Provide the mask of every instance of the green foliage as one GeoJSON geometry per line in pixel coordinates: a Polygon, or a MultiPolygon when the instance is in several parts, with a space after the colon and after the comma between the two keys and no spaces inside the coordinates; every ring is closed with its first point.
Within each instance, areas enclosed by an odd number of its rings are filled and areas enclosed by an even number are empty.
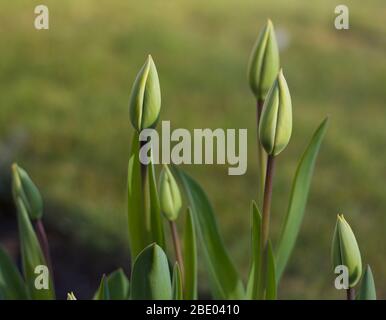
{"type": "Polygon", "coordinates": [[[357,299],[360,300],[376,300],[376,293],[375,284],[373,276],[371,269],[369,265],[368,264],[362,277],[360,289],[358,293],[357,299]]]}
{"type": "Polygon", "coordinates": [[[174,266],[172,281],[172,294],[173,300],[182,300],[183,298],[182,278],[181,271],[179,266],[177,262],[176,263],[174,266]]]}
{"type": "Polygon", "coordinates": [[[245,296],[243,285],[234,265],[229,256],[224,245],[222,237],[220,234],[212,207],[205,193],[198,183],[177,167],[173,167],[175,176],[179,178],[183,187],[191,209],[197,232],[199,236],[203,250],[206,264],[210,276],[212,292],[216,299],[241,299],[245,296]]]}
{"type": "Polygon", "coordinates": [[[126,275],[122,269],[123,268],[120,268],[108,275],[107,279],[107,283],[109,290],[109,295],[111,300],[127,300],[129,297],[129,281],[126,275]]]}
{"type": "Polygon", "coordinates": [[[23,280],[16,266],[2,247],[0,245],[0,299],[11,300],[19,299],[24,300],[28,298],[28,294],[23,280]]]}
{"type": "Polygon", "coordinates": [[[184,232],[184,298],[188,300],[193,300],[197,299],[197,253],[196,236],[193,218],[193,216],[190,208],[188,208],[184,232]]]}
{"type": "Polygon", "coordinates": [[[156,244],[150,244],[139,254],[134,264],[131,277],[130,285],[131,299],[136,300],[170,300],[172,297],[172,293],[170,275],[168,261],[166,255],[160,246],[156,244]]]}
{"type": "Polygon", "coordinates": [[[103,275],[99,286],[94,296],[94,300],[110,300],[110,293],[109,284],[106,276],[104,275],[103,275]]]}
{"type": "Polygon", "coordinates": [[[327,128],[328,119],[325,119],[315,132],[310,142],[302,156],[298,165],[293,181],[289,204],[287,212],[281,232],[276,254],[277,268],[277,280],[279,281],[284,271],[289,259],[291,253],[294,247],[300,228],[303,218],[312,178],[316,160],[321,144],[327,128]]]}

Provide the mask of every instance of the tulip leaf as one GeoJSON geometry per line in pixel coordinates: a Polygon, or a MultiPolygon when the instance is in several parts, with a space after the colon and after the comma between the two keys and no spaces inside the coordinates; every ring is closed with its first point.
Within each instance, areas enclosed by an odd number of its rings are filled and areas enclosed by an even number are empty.
{"type": "Polygon", "coordinates": [[[266,300],[275,300],[276,298],[277,291],[276,272],[275,268],[276,269],[274,253],[273,251],[271,242],[269,241],[268,247],[267,274],[265,297],[266,300]]]}
{"type": "Polygon", "coordinates": [[[358,293],[357,300],[376,300],[376,293],[375,284],[373,276],[371,269],[369,265],[367,265],[367,267],[362,278],[360,289],[358,293]]]}
{"type": "Polygon", "coordinates": [[[299,231],[303,217],[311,182],[317,156],[324,136],[327,128],[328,121],[327,117],[321,124],[315,132],[307,148],[303,154],[297,168],[292,187],[288,209],[280,236],[279,242],[276,255],[276,279],[278,283],[288,262],[291,253],[294,247],[299,231]]]}
{"type": "Polygon", "coordinates": [[[130,285],[131,294],[130,295],[132,300],[170,300],[172,297],[172,293],[169,267],[167,258],[161,247],[156,244],[150,244],[137,257],[133,267],[130,285]]]}
{"type": "Polygon", "coordinates": [[[149,168],[148,179],[149,190],[150,200],[150,208],[151,230],[151,242],[155,242],[165,250],[165,246],[164,231],[162,221],[162,217],[161,213],[159,197],[157,189],[157,185],[155,175],[155,171],[154,164],[150,163],[148,167],[149,168]]]}
{"type": "Polygon", "coordinates": [[[129,159],[128,172],[128,217],[129,239],[131,254],[131,261],[134,261],[135,258],[144,247],[149,244],[148,241],[149,232],[147,228],[146,220],[147,220],[143,213],[144,212],[143,203],[143,196],[141,170],[141,166],[139,158],[139,151],[140,147],[139,142],[139,136],[137,132],[135,132],[133,138],[131,148],[131,154],[129,159]]]}
{"type": "Polygon", "coordinates": [[[193,218],[190,207],[188,208],[184,232],[184,295],[185,300],[193,300],[197,299],[197,258],[196,237],[193,218]]]}
{"type": "Polygon", "coordinates": [[[229,256],[225,248],[224,243],[218,228],[213,209],[205,193],[198,183],[181,170],[174,166],[173,168],[176,177],[178,177],[182,184],[189,203],[191,208],[196,229],[198,233],[203,249],[205,260],[209,271],[212,293],[216,299],[243,299],[245,296],[243,285],[234,265],[229,256]]]}
{"type": "Polygon", "coordinates": [[[41,281],[44,281],[44,274],[40,274],[40,272],[34,273],[38,270],[37,267],[41,266],[45,266],[47,271],[49,272],[43,253],[25,207],[21,198],[17,197],[15,198],[18,216],[18,224],[23,270],[24,277],[29,294],[33,300],[41,300],[54,299],[55,297],[54,288],[51,275],[48,273],[48,288],[37,288],[34,281],[40,282],[38,277],[43,277],[41,281]]]}
{"type": "Polygon", "coordinates": [[[94,296],[94,300],[110,300],[110,292],[108,283],[107,278],[105,275],[103,275],[98,289],[94,296]]]}
{"type": "Polygon", "coordinates": [[[261,240],[260,236],[261,224],[261,215],[259,210],[255,202],[253,200],[251,207],[252,230],[251,239],[252,258],[249,275],[247,287],[247,299],[258,299],[259,282],[259,278],[261,259],[261,240]]]}
{"type": "Polygon", "coordinates": [[[24,300],[28,299],[28,294],[24,282],[20,273],[16,266],[2,247],[0,247],[0,294],[2,299],[11,300],[24,300]]]}
{"type": "Polygon", "coordinates": [[[107,278],[107,281],[111,300],[127,300],[129,296],[129,281],[123,270],[120,268],[110,274],[107,278]]]}
{"type": "Polygon", "coordinates": [[[182,278],[181,271],[179,265],[176,263],[173,270],[172,289],[173,300],[183,300],[182,278]]]}

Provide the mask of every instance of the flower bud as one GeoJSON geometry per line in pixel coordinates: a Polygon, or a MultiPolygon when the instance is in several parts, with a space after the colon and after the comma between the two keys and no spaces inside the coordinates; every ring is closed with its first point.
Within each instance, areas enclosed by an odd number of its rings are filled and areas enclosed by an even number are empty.
{"type": "Polygon", "coordinates": [[[26,209],[31,220],[41,219],[43,212],[43,203],[42,198],[38,189],[29,176],[25,170],[17,166],[17,164],[12,164],[13,182],[13,190],[15,198],[19,198],[23,203],[26,209]]]}
{"type": "Polygon", "coordinates": [[[131,123],[137,131],[148,128],[155,127],[159,116],[161,105],[161,95],[159,81],[156,67],[151,56],[149,55],[145,63],[139,72],[132,87],[129,104],[129,110],[131,123]]]}
{"type": "Polygon", "coordinates": [[[334,270],[336,266],[342,265],[348,267],[349,277],[349,286],[353,287],[357,284],[360,279],[362,271],[362,265],[361,256],[357,242],[353,232],[351,228],[342,215],[338,215],[332,243],[332,261],[334,270]]]}
{"type": "Polygon", "coordinates": [[[248,67],[248,75],[250,87],[257,99],[264,100],[275,79],[278,72],[280,64],[279,59],[279,52],[274,29],[272,22],[268,20],[264,28],[260,33],[251,54],[248,67]]]}
{"type": "Polygon", "coordinates": [[[161,209],[164,214],[169,221],[176,220],[178,216],[182,206],[182,200],[179,188],[175,179],[167,166],[165,165],[160,175],[160,203],[161,209]]]}
{"type": "Polygon", "coordinates": [[[292,131],[292,108],[291,99],[287,83],[283,75],[282,70],[281,69],[269,92],[264,104],[259,125],[259,138],[261,143],[267,154],[275,156],[284,150],[290,139],[292,131]]]}

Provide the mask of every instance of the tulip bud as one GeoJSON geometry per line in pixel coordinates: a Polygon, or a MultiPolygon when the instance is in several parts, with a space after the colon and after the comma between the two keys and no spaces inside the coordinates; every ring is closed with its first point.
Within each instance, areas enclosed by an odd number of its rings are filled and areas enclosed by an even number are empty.
{"type": "Polygon", "coordinates": [[[278,72],[280,63],[279,60],[279,52],[274,29],[272,22],[268,20],[264,28],[260,33],[251,54],[248,67],[248,77],[250,86],[257,99],[264,100],[275,79],[278,72]]]}
{"type": "Polygon", "coordinates": [[[43,212],[43,203],[42,198],[38,189],[29,176],[25,170],[17,166],[17,164],[13,164],[12,168],[13,176],[13,187],[14,197],[21,199],[26,209],[31,220],[41,219],[43,212]]]}
{"type": "Polygon", "coordinates": [[[292,108],[291,99],[287,83],[283,75],[282,70],[281,69],[269,92],[264,104],[259,125],[259,139],[267,154],[275,156],[285,149],[290,139],[292,131],[292,108]]]}
{"type": "Polygon", "coordinates": [[[137,131],[148,128],[155,127],[159,116],[161,105],[161,95],[159,81],[156,67],[151,56],[149,55],[144,65],[139,72],[132,87],[129,104],[129,110],[131,123],[137,131]]]}
{"type": "Polygon", "coordinates": [[[348,268],[349,276],[349,286],[353,287],[357,284],[360,279],[362,271],[362,265],[361,256],[357,242],[353,232],[351,228],[342,215],[338,215],[332,243],[332,259],[334,269],[336,266],[343,265],[348,268]]]}
{"type": "Polygon", "coordinates": [[[173,221],[177,219],[182,206],[182,200],[179,188],[175,179],[167,166],[165,165],[160,175],[160,203],[161,209],[164,214],[169,221],[173,221]]]}

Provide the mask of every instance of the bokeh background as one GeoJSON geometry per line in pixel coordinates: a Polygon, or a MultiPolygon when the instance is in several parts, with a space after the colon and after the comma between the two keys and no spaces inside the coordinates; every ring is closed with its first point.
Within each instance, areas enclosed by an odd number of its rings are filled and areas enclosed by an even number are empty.
{"type": "MultiPolygon", "coordinates": [[[[386,224],[386,147],[385,113],[386,103],[386,6],[384,0],[360,1],[344,1],[350,11],[350,29],[339,31],[334,28],[334,9],[341,1],[324,0],[312,1],[230,1],[176,0],[162,1],[74,0],[60,1],[48,0],[40,1],[14,0],[1,2],[0,7],[0,240],[17,259],[17,236],[9,187],[10,162],[16,161],[29,172],[43,193],[45,200],[45,221],[48,227],[60,293],[72,290],[81,297],[91,296],[101,274],[109,272],[119,265],[128,266],[126,202],[126,179],[129,144],[132,133],[128,117],[128,101],[131,85],[147,54],[152,54],[159,72],[162,92],[162,119],[170,120],[173,128],[248,128],[248,170],[245,176],[227,176],[227,166],[190,166],[185,169],[199,180],[212,200],[226,244],[241,273],[246,276],[249,264],[249,207],[251,199],[256,198],[255,103],[246,79],[248,57],[260,29],[268,18],[273,19],[281,46],[281,62],[292,94],[294,117],[294,132],[289,146],[280,156],[275,177],[272,231],[276,240],[286,210],[291,182],[298,161],[314,130],[327,114],[330,118],[330,126],[318,160],[304,222],[295,250],[280,287],[280,299],[331,299],[344,297],[344,293],[334,290],[330,258],[330,245],[337,212],[344,213],[358,239],[364,262],[371,264],[380,298],[386,298],[386,243],[384,239],[386,224]],[[45,3],[50,11],[50,28],[47,32],[34,30],[34,6],[45,3]]],[[[203,296],[207,293],[205,267],[200,266],[200,289],[203,296]]]]}

